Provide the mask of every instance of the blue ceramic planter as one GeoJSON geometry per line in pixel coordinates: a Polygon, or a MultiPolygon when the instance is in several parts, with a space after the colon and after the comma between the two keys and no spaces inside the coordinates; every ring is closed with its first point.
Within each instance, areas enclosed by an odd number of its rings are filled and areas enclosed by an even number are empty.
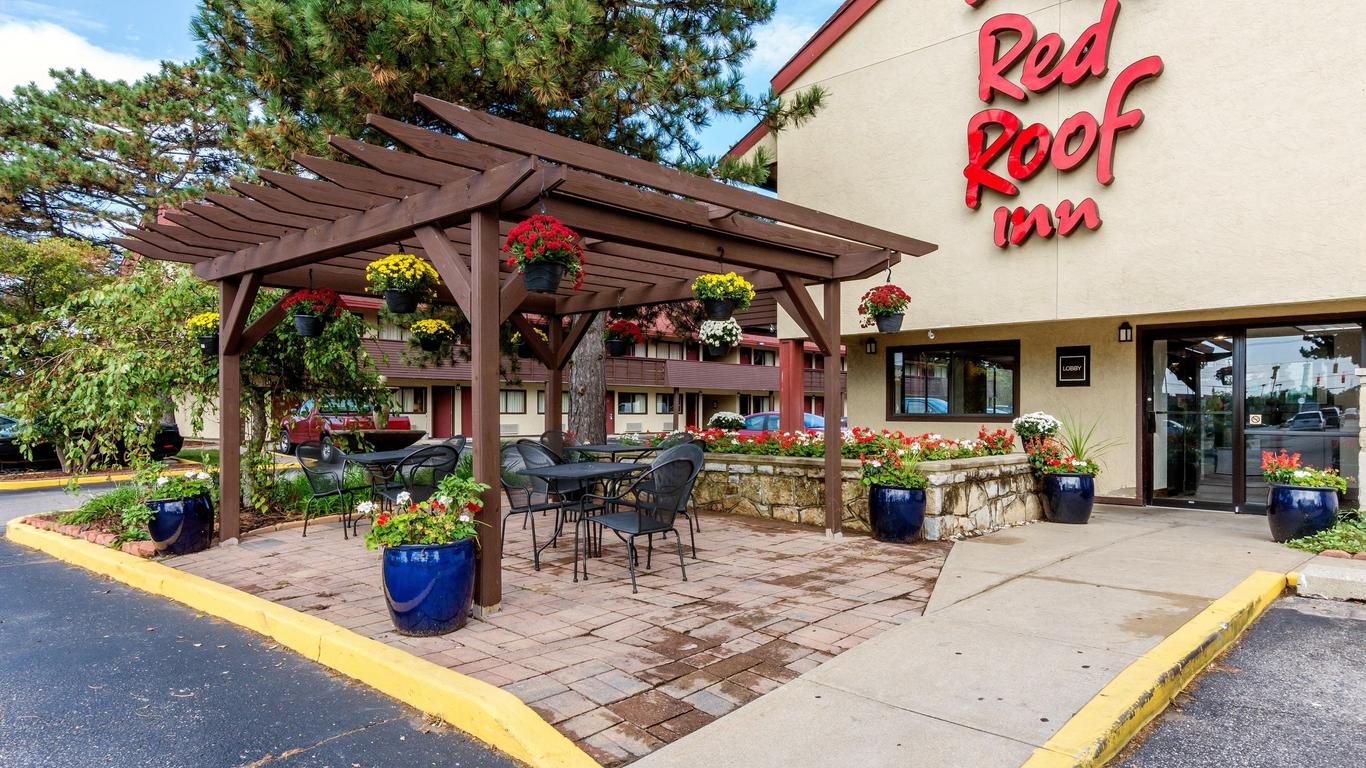
{"type": "Polygon", "coordinates": [[[878,485],[872,485],[869,492],[869,508],[870,528],[875,539],[887,542],[908,542],[918,539],[923,525],[926,497],[924,489],[910,489],[878,485]]]}
{"type": "Polygon", "coordinates": [[[1268,491],[1267,516],[1273,540],[1277,542],[1283,542],[1309,535],[1328,529],[1334,524],[1339,507],[1338,494],[1336,489],[1279,485],[1272,485],[1268,491]]]}
{"type": "Polygon", "coordinates": [[[148,500],[147,504],[156,513],[148,525],[149,533],[158,553],[180,555],[201,551],[209,546],[213,528],[213,508],[211,499],[207,494],[181,499],[148,500]]]}
{"type": "Polygon", "coordinates": [[[1094,476],[1089,474],[1062,473],[1043,476],[1043,490],[1044,510],[1046,519],[1052,522],[1070,524],[1087,524],[1094,505],[1094,476]]]}
{"type": "Polygon", "coordinates": [[[384,548],[382,571],[387,606],[397,633],[410,636],[427,636],[447,634],[465,626],[472,603],[475,568],[475,544],[473,540],[438,545],[407,545],[384,548]]]}

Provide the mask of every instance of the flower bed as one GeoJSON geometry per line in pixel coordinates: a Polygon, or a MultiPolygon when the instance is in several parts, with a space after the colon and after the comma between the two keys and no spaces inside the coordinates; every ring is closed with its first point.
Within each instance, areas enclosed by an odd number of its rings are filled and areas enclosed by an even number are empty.
{"type": "MultiPolygon", "coordinates": [[[[32,516],[26,518],[21,521],[36,528],[52,531],[76,538],[81,538],[103,546],[115,546],[120,535],[106,525],[96,523],[78,524],[70,524],[62,523],[59,518],[66,513],[57,513],[52,515],[32,516]]],[[[156,551],[154,544],[149,540],[133,540],[120,542],[117,548],[126,553],[145,558],[155,557],[156,551]]]]}

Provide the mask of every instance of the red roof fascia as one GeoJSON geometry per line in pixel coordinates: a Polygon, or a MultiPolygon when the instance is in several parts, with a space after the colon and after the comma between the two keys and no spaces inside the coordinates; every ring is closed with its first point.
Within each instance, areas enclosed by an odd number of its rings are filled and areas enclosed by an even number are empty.
{"type": "MultiPolygon", "coordinates": [[[[846,0],[778,71],[771,80],[771,86],[774,92],[780,94],[788,87],[808,68],[836,43],[849,29],[877,4],[878,0],[846,0]]],[[[725,154],[730,157],[739,157],[756,145],[768,132],[768,127],[762,122],[753,128],[725,154]]]]}

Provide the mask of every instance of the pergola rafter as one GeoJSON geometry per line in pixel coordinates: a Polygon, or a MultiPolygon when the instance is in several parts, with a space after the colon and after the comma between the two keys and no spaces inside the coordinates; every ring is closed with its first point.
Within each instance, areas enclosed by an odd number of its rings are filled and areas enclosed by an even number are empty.
{"type": "MultiPolygon", "coordinates": [[[[239,526],[240,357],[286,316],[280,302],[249,325],[246,316],[260,288],[326,286],[351,295],[365,291],[364,268],[375,259],[403,250],[429,259],[441,277],[435,301],[459,306],[470,321],[475,477],[488,484],[476,600],[483,611],[495,610],[501,598],[499,522],[498,326],[510,321],[548,369],[546,428],[559,428],[563,370],[597,314],[612,309],[690,300],[692,280],[701,273],[735,270],[782,305],[823,351],[827,370],[838,370],[840,282],[869,276],[898,262],[903,254],[920,256],[936,249],[931,243],[806,208],[419,95],[415,99],[451,128],[448,134],[373,115],[366,122],[395,143],[392,148],[336,136],[328,143],[351,162],[305,155],[293,157],[308,175],[260,171],[261,184],[232,183],[237,195],[209,194],[204,202],[185,205],[115,241],[147,257],[190,264],[199,276],[220,286],[220,406],[222,417],[220,538],[235,538],[239,526]],[[564,284],[554,294],[529,294],[498,249],[514,223],[541,210],[556,216],[585,236],[586,271],[581,289],[564,284]],[[548,342],[538,338],[528,314],[548,319],[548,342]],[[809,289],[822,285],[819,306],[809,289]]],[[[826,419],[826,528],[839,533],[842,511],[838,418],[826,419]]],[[[825,396],[832,413],[839,413],[839,376],[827,375],[825,396]]],[[[800,409],[783,408],[783,429],[800,429],[800,409]]]]}

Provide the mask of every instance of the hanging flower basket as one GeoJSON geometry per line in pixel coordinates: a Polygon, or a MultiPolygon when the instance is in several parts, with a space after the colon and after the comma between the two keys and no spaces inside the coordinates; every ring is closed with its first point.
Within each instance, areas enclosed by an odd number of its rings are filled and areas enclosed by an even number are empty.
{"type": "Polygon", "coordinates": [[[552,215],[538,214],[516,225],[510,230],[502,250],[507,256],[507,264],[520,269],[525,287],[530,293],[555,293],[566,273],[574,275],[576,291],[582,285],[584,266],[584,250],[579,235],[552,215]]]}
{"type": "Polygon", "coordinates": [[[301,337],[309,338],[321,336],[325,322],[339,314],[340,297],[334,290],[326,288],[295,291],[287,297],[282,306],[292,313],[296,334],[301,337]]]}
{"type": "Polygon", "coordinates": [[[444,346],[453,341],[455,337],[454,329],[444,320],[430,318],[417,321],[409,329],[411,335],[422,351],[432,353],[440,352],[444,346]]]}
{"type": "Polygon", "coordinates": [[[693,296],[702,303],[705,316],[710,320],[720,321],[730,319],[735,311],[743,311],[749,307],[755,295],[753,285],[748,281],[734,272],[729,272],[724,274],[704,274],[697,277],[692,285],[693,296]]]}
{"type": "Polygon", "coordinates": [[[431,298],[434,286],[438,284],[440,278],[434,267],[425,260],[407,253],[399,253],[371,262],[365,269],[370,292],[384,297],[387,309],[394,314],[411,314],[416,312],[418,301],[431,298]]]}
{"type": "Polygon", "coordinates": [[[879,331],[883,333],[898,332],[901,328],[905,311],[911,301],[911,297],[901,288],[891,283],[872,287],[862,297],[858,310],[863,319],[861,325],[865,327],[876,325],[879,331]]]}
{"type": "Polygon", "coordinates": [[[707,355],[711,357],[724,357],[732,347],[739,343],[741,336],[741,328],[737,321],[732,319],[724,320],[710,320],[704,321],[699,332],[699,341],[706,346],[707,355]]]}
{"type": "Polygon", "coordinates": [[[194,338],[202,354],[207,357],[216,356],[219,350],[219,314],[215,312],[206,312],[194,316],[188,319],[185,324],[189,335],[194,338]]]}
{"type": "Polygon", "coordinates": [[[608,354],[614,357],[622,357],[628,355],[633,349],[636,344],[643,343],[645,339],[637,323],[626,319],[618,319],[609,324],[604,335],[604,341],[608,354]]]}

